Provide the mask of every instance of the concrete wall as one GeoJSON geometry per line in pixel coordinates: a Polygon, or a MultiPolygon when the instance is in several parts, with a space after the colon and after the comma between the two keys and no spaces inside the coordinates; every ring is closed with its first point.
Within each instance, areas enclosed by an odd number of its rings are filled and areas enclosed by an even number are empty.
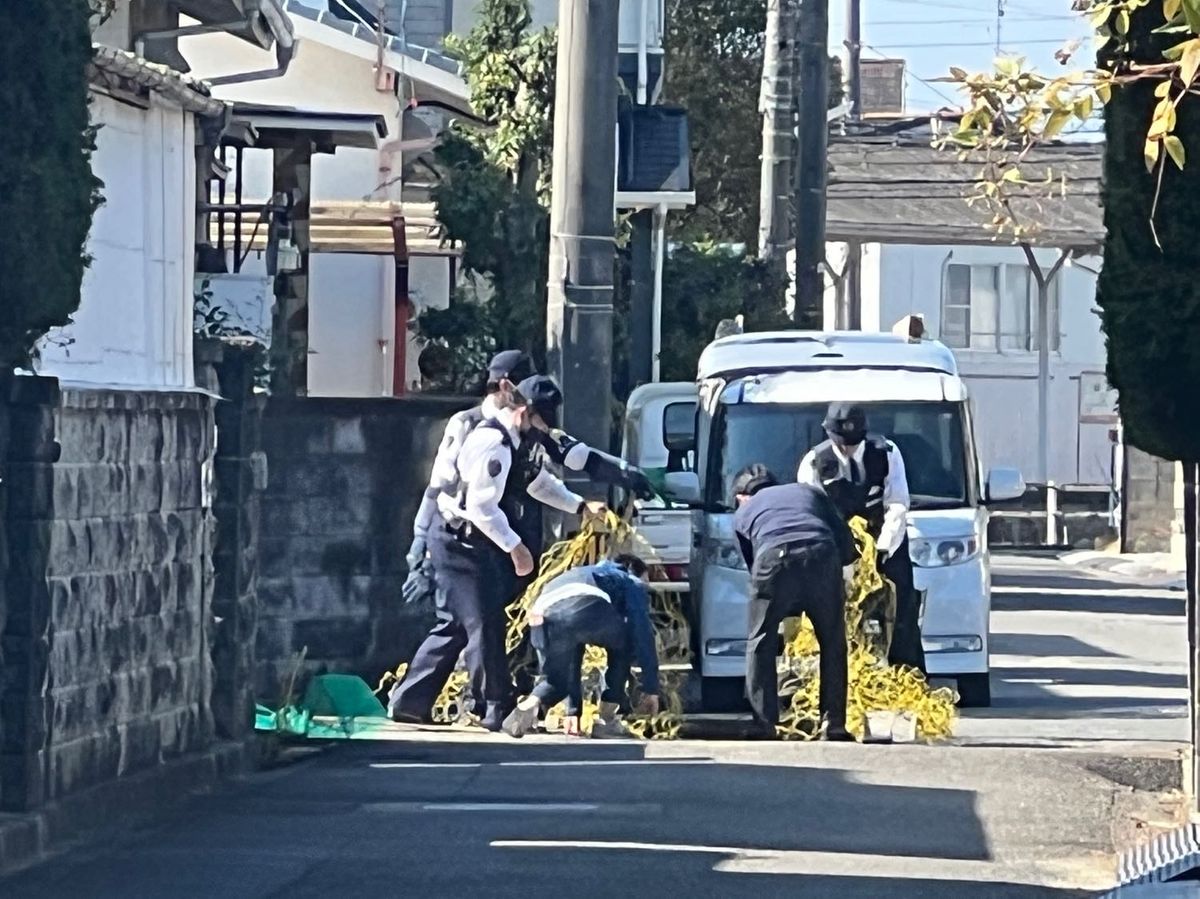
{"type": "MultiPolygon", "coordinates": [[[[1095,275],[1086,269],[1098,269],[1100,260],[1085,259],[1078,265],[1063,269],[1060,275],[1060,348],[1051,354],[1050,416],[1050,478],[1060,483],[1110,484],[1112,476],[1109,432],[1116,422],[1104,379],[1105,347],[1095,306],[1095,275]]],[[[1002,465],[1019,467],[1030,481],[1038,479],[1037,352],[956,350],[956,357],[973,398],[976,432],[985,468],[1002,465]]],[[[1027,265],[1022,249],[1008,246],[915,246],[874,244],[864,247],[863,276],[863,329],[888,331],[904,314],[923,314],[929,332],[936,338],[942,331],[943,271],[946,263],[1027,265]]],[[[1038,261],[1047,272],[1058,258],[1055,251],[1039,250],[1038,261]]]]}
{"type": "Polygon", "coordinates": [[[51,333],[42,343],[39,372],[69,381],[114,385],[186,388],[192,384],[192,332],[195,176],[195,136],[193,116],[153,98],[148,110],[93,92],[92,118],[100,127],[92,168],[104,184],[105,203],[97,212],[87,247],[94,259],[85,276],[80,307],[72,324],[51,333]]]}
{"type": "Polygon", "coordinates": [[[399,593],[406,574],[404,556],[411,540],[411,523],[446,419],[471,400],[405,399],[303,399],[269,401],[263,423],[263,447],[268,459],[269,483],[263,498],[258,589],[257,688],[260,701],[278,701],[300,653],[307,650],[298,685],[314,674],[337,670],[359,674],[374,685],[381,674],[410,657],[433,618],[430,608],[405,606],[399,593]]]}
{"type": "Polygon", "coordinates": [[[1180,471],[1177,463],[1161,460],[1131,446],[1125,446],[1123,459],[1122,496],[1123,513],[1121,533],[1122,551],[1141,553],[1168,553],[1178,549],[1178,536],[1182,531],[1182,509],[1177,508],[1180,471]]]}
{"type": "Polygon", "coordinates": [[[68,389],[61,392],[53,379],[17,378],[4,408],[11,437],[3,463],[7,494],[3,634],[3,741],[0,745],[0,808],[23,811],[206,747],[212,738],[209,626],[211,608],[210,481],[214,445],[213,400],[200,393],[68,389]]]}

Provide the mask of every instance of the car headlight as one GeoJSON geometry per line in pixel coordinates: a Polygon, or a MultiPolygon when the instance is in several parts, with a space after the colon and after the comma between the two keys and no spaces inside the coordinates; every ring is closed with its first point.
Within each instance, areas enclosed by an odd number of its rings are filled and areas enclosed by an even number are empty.
{"type": "Polygon", "coordinates": [[[705,559],[707,564],[733,570],[747,570],[740,550],[736,545],[716,540],[708,540],[705,544],[705,559]]]}
{"type": "Polygon", "coordinates": [[[921,539],[910,540],[910,555],[914,566],[925,568],[935,568],[952,566],[974,560],[980,553],[980,541],[973,535],[966,537],[921,539]]]}

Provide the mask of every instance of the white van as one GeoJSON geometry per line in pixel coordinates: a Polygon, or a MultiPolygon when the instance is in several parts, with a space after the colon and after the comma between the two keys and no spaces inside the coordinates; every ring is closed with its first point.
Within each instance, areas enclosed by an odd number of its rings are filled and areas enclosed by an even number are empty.
{"type": "MultiPolygon", "coordinates": [[[[689,576],[704,707],[718,711],[742,699],[748,626],[748,576],[732,531],[731,479],[746,465],[762,462],[782,479],[793,479],[803,456],[825,437],[821,424],[830,401],[854,401],[866,406],[871,430],[893,441],[904,456],[912,501],[908,527],[917,589],[923,597],[922,635],[930,675],[956,678],[964,706],[990,705],[989,659],[990,579],[986,503],[1020,497],[1026,487],[1019,472],[998,468],[983,480],[974,443],[968,394],[950,350],[940,343],[885,334],[782,332],[737,335],[712,342],[700,358],[695,430],[690,434],[658,425],[666,455],[694,460],[664,475],[672,498],[691,507],[691,557],[689,576]]],[[[643,414],[640,435],[626,435],[627,449],[639,448],[652,419],[643,414]]],[[[683,403],[683,384],[650,386],[683,403]]],[[[626,457],[640,461],[636,450],[626,457]]]]}

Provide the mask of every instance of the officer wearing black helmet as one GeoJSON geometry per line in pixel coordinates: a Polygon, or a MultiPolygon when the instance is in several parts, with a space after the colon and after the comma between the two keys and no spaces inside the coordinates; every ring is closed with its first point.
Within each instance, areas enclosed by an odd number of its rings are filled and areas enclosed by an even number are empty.
{"type": "Polygon", "coordinates": [[[870,433],[865,409],[857,403],[837,402],[830,405],[823,425],[829,439],[816,447],[801,460],[797,478],[799,482],[823,488],[848,520],[854,517],[863,517],[877,544],[880,571],[896,585],[896,620],[889,656],[890,664],[911,666],[924,673],[926,669],[919,624],[920,609],[915,589],[907,535],[907,519],[910,497],[903,458],[895,445],[882,436],[870,433]]]}

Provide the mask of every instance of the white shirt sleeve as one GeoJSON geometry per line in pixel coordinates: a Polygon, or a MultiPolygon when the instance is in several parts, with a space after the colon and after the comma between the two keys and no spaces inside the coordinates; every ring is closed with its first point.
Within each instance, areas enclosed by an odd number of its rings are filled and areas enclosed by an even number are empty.
{"type": "Polygon", "coordinates": [[[805,455],[800,463],[797,474],[797,482],[803,484],[824,489],[816,470],[816,455],[814,451],[811,451],[805,455]]]}
{"type": "Polygon", "coordinates": [[[463,517],[506,553],[512,552],[521,542],[499,505],[512,462],[512,451],[503,444],[501,435],[494,428],[480,428],[472,432],[465,441],[460,456],[460,470],[466,485],[466,501],[462,513],[463,517]]]}
{"type": "Polygon", "coordinates": [[[527,489],[529,496],[540,503],[569,514],[575,514],[579,512],[584,502],[582,497],[569,490],[563,482],[549,471],[543,467],[536,477],[529,485],[527,489]]]}
{"type": "Polygon", "coordinates": [[[907,523],[907,514],[911,501],[903,457],[895,445],[889,442],[888,464],[889,470],[884,486],[884,494],[885,516],[878,543],[878,549],[889,554],[895,553],[905,538],[907,523]]]}
{"type": "Polygon", "coordinates": [[[442,492],[457,481],[457,463],[463,441],[469,433],[469,422],[465,413],[457,413],[448,421],[436,454],[428,485],[424,493],[413,525],[414,537],[425,540],[438,512],[437,498],[442,492]]]}
{"type": "Polygon", "coordinates": [[[575,471],[583,471],[586,465],[592,449],[583,443],[576,443],[565,455],[563,463],[565,468],[575,471]]]}

